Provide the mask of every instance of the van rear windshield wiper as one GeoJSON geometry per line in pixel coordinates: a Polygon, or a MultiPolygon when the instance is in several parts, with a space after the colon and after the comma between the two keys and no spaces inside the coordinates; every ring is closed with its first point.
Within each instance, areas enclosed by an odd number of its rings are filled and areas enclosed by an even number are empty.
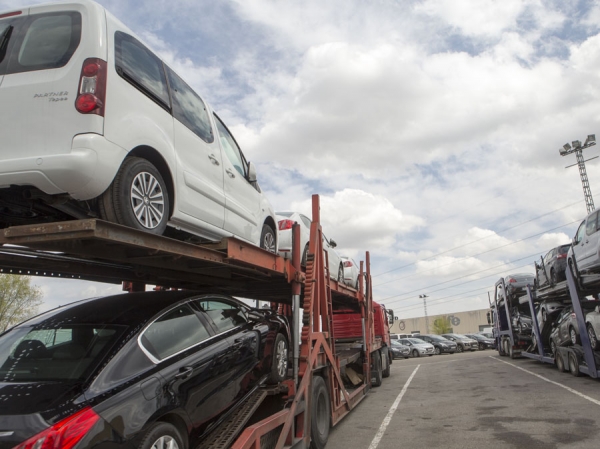
{"type": "Polygon", "coordinates": [[[5,31],[0,35],[0,63],[2,62],[6,54],[6,49],[7,51],[8,43],[13,29],[13,25],[7,27],[5,31]]]}

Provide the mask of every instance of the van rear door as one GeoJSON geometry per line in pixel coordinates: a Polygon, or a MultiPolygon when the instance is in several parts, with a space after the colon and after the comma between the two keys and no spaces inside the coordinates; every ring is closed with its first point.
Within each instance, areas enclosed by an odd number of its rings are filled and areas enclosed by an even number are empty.
{"type": "Polygon", "coordinates": [[[104,13],[92,5],[64,3],[31,7],[26,14],[16,15],[10,22],[10,37],[2,67],[3,76],[0,86],[0,138],[4,160],[32,158],[43,169],[51,161],[50,156],[71,153],[73,136],[84,133],[95,133],[102,134],[104,121],[102,116],[76,112],[75,105],[84,58],[94,57],[106,60],[106,48],[102,44],[105,22],[104,13]]]}

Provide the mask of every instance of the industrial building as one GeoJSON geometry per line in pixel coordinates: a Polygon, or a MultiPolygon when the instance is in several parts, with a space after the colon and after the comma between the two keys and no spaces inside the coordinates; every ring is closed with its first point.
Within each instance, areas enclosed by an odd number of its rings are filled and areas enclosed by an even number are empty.
{"type": "Polygon", "coordinates": [[[450,329],[448,332],[458,333],[461,334],[479,332],[484,330],[491,329],[487,316],[489,309],[482,309],[473,311],[457,312],[452,314],[434,315],[427,317],[404,318],[401,316],[396,316],[393,324],[389,331],[393,333],[405,333],[409,334],[414,333],[436,333],[434,329],[434,323],[440,319],[446,321],[450,329]]]}

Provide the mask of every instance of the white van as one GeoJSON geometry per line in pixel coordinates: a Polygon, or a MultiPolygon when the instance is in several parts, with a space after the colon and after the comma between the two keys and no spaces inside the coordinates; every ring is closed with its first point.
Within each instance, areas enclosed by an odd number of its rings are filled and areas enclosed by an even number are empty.
{"type": "Polygon", "coordinates": [[[258,186],[254,164],[248,162],[226,126],[199,95],[193,90],[124,25],[99,5],[91,1],[74,0],[25,8],[0,14],[0,227],[40,222],[96,217],[155,233],[177,235],[180,230],[211,240],[233,235],[275,252],[277,248],[276,221],[274,211],[258,186]]]}

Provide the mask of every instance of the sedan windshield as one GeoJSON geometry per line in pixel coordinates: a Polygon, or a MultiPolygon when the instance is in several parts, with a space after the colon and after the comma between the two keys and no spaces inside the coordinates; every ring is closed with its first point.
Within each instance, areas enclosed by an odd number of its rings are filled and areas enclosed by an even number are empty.
{"type": "Polygon", "coordinates": [[[411,338],[407,340],[414,344],[425,344],[426,342],[422,340],[415,338],[411,338]]]}
{"type": "Polygon", "coordinates": [[[20,327],[9,331],[0,337],[0,382],[49,381],[77,381],[85,379],[99,363],[105,353],[113,344],[122,333],[123,327],[113,327],[81,325],[62,326],[54,328],[44,327],[20,327]]]}

